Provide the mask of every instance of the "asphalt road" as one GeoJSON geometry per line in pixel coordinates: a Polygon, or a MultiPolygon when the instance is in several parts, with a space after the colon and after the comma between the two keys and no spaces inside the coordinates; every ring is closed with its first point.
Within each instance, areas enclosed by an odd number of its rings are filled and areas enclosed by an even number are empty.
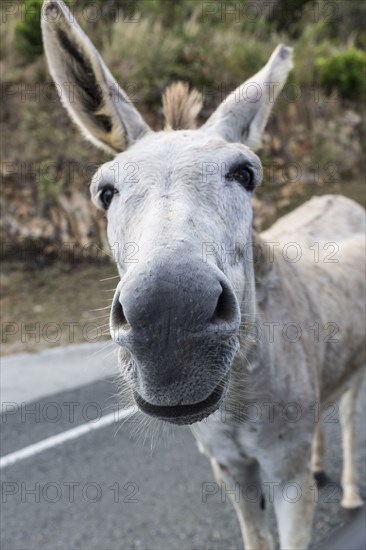
{"type": "MultiPolygon", "coordinates": [[[[205,482],[214,482],[208,460],[198,452],[193,436],[187,428],[175,427],[161,437],[152,451],[150,440],[131,435],[137,428],[135,421],[116,422],[8,466],[1,471],[2,510],[1,515],[1,549],[64,549],[185,549],[241,549],[240,529],[230,503],[219,493],[204,499],[205,482]]],[[[104,380],[95,380],[85,385],[44,396],[22,405],[4,408],[7,402],[3,395],[1,455],[6,455],[54,435],[59,434],[117,410],[116,387],[111,378],[104,380]]],[[[326,424],[328,474],[331,482],[320,491],[314,523],[313,548],[326,548],[334,550],[364,550],[364,509],[351,513],[341,510],[339,481],[341,472],[339,423],[326,424]]],[[[363,499],[366,495],[365,480],[365,421],[361,411],[358,426],[360,445],[358,458],[363,499]]],[[[364,410],[364,396],[360,393],[360,411],[364,410]]]]}

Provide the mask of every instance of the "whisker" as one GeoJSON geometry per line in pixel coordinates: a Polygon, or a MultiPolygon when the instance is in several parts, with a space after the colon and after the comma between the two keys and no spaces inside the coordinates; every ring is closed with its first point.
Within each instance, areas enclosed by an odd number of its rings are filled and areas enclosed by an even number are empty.
{"type": "Polygon", "coordinates": [[[110,308],[112,306],[110,305],[108,306],[106,306],[99,308],[89,310],[90,312],[99,311],[110,308]]]}
{"type": "Polygon", "coordinates": [[[109,317],[109,315],[99,315],[101,316],[97,316],[89,318],[88,321],[92,320],[101,319],[107,320],[109,317]]]}
{"type": "Polygon", "coordinates": [[[112,341],[111,341],[106,344],[108,345],[106,345],[92,353],[89,357],[93,357],[99,353],[107,349],[112,345],[117,345],[112,341]]]}

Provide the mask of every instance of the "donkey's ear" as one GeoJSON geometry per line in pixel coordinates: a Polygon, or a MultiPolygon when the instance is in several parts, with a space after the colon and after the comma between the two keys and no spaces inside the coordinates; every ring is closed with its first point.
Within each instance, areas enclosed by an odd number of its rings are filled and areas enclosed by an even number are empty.
{"type": "Polygon", "coordinates": [[[274,51],[266,65],[256,74],[240,86],[225,99],[202,127],[201,129],[215,132],[229,142],[241,142],[253,149],[254,151],[260,148],[262,134],[268,119],[275,100],[285,83],[289,72],[293,66],[292,59],[292,49],[280,44],[274,51]]]}
{"type": "Polygon", "coordinates": [[[60,0],[45,0],[42,11],[42,28],[44,47],[50,71],[58,89],[62,101],[74,121],[78,124],[85,136],[97,146],[113,153],[122,151],[150,130],[123,90],[119,87],[91,42],[76,22],[66,5],[60,0]]]}

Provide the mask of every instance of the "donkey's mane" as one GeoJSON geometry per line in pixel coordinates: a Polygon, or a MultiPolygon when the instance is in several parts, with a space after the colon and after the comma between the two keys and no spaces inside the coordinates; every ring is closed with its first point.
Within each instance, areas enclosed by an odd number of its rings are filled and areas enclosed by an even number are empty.
{"type": "Polygon", "coordinates": [[[192,129],[197,127],[196,119],[203,105],[202,97],[201,93],[194,89],[190,91],[188,83],[179,81],[171,84],[165,91],[162,98],[163,106],[163,110],[165,121],[165,130],[192,129]]]}

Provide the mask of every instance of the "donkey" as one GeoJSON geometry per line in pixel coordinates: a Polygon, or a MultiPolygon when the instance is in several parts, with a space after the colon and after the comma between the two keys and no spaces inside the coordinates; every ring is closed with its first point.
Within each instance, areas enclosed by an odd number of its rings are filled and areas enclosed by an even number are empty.
{"type": "Polygon", "coordinates": [[[347,509],[361,506],[355,463],[355,403],[365,360],[363,305],[365,278],[364,244],[365,210],[342,195],[313,198],[260,235],[252,231],[251,195],[261,180],[261,162],[256,154],[270,111],[292,67],[292,50],[279,44],[264,67],[254,77],[235,89],[199,129],[192,128],[201,100],[197,91],[192,96],[182,84],[170,89],[165,98],[166,130],[153,132],[109,72],[102,59],[61,0],[47,1],[43,5],[42,22],[44,45],[49,67],[66,109],[87,138],[116,157],[102,166],[91,183],[92,201],[106,212],[110,245],[135,243],[139,262],[124,262],[121,254],[116,260],[120,278],[113,299],[110,318],[110,335],[120,347],[120,369],[133,401],[145,415],[170,423],[191,426],[201,452],[209,456],[217,482],[228,488],[240,488],[240,498],[231,498],[239,520],[246,550],[272,549],[275,542],[268,523],[269,501],[274,503],[281,549],[305,549],[310,543],[314,501],[313,473],[320,479],[324,473],[321,411],[341,395],[340,413],[344,455],[342,505],[347,509]],[[70,83],[74,83],[72,99],[69,92],[70,83]]]}

